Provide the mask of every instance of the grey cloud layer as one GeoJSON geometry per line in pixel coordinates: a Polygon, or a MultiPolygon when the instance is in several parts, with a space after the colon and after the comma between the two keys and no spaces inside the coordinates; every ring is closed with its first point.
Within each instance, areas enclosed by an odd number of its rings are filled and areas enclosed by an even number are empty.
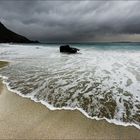
{"type": "Polygon", "coordinates": [[[62,1],[0,1],[0,13],[1,21],[9,27],[18,33],[22,34],[32,39],[35,39],[43,41],[91,41],[98,37],[94,36],[106,35],[127,34],[140,34],[140,11],[139,13],[140,5],[140,1],[68,1],[70,2],[62,1]]]}

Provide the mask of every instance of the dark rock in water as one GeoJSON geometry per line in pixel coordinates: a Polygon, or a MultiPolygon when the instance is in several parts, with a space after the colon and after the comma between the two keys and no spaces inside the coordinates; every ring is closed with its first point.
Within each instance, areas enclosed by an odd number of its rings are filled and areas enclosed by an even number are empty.
{"type": "Polygon", "coordinates": [[[27,38],[12,31],[7,28],[0,22],[0,43],[40,43],[37,41],[32,41],[27,38]]]}
{"type": "Polygon", "coordinates": [[[60,52],[69,53],[77,53],[78,50],[79,52],[79,49],[70,47],[69,45],[63,45],[65,46],[60,46],[60,52]]]}
{"type": "Polygon", "coordinates": [[[39,49],[39,47],[36,47],[36,49],[39,49]]]}

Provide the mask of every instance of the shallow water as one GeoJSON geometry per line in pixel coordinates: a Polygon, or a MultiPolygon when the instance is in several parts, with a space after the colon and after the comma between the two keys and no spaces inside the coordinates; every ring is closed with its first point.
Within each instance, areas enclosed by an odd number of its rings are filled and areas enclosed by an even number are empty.
{"type": "Polygon", "coordinates": [[[3,81],[7,83],[11,90],[14,90],[26,97],[30,97],[35,100],[51,105],[56,109],[66,108],[71,109],[77,108],[81,110],[87,116],[91,118],[105,118],[112,122],[124,125],[134,125],[140,129],[140,45],[128,43],[124,44],[111,43],[109,44],[72,44],[73,47],[80,47],[80,54],[71,54],[71,55],[59,53],[58,45],[45,44],[33,45],[18,45],[0,44],[0,59],[9,61],[12,63],[9,66],[0,70],[0,75],[6,77],[3,81]]]}

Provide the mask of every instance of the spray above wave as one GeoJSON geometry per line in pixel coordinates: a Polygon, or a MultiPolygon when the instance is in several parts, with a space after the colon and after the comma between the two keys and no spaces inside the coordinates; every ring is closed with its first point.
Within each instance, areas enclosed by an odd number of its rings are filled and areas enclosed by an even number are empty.
{"type": "MultiPolygon", "coordinates": [[[[31,97],[35,100],[50,104],[55,108],[78,108],[82,110],[90,117],[105,118],[111,120],[117,121],[117,122],[134,124],[135,126],[140,127],[140,94],[139,96],[140,88],[140,67],[139,63],[140,55],[140,51],[123,51],[123,54],[120,49],[116,51],[112,50],[99,50],[94,47],[86,47],[81,48],[82,54],[78,55],[59,54],[59,50],[54,47],[40,47],[39,51],[35,47],[31,47],[24,46],[17,49],[12,50],[10,45],[8,46],[5,51],[4,47],[0,47],[0,49],[3,49],[2,58],[10,60],[14,60],[15,63],[12,64],[8,67],[1,70],[0,74],[9,78],[4,80],[9,86],[12,90],[16,90],[20,92],[23,96],[31,97]],[[10,54],[6,54],[10,52],[10,54]]],[[[16,48],[20,46],[15,46],[16,48]]]]}

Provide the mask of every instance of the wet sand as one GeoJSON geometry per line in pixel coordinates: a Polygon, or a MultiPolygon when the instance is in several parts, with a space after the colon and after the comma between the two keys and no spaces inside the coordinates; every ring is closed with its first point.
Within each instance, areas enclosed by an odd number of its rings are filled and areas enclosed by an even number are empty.
{"type": "MultiPolygon", "coordinates": [[[[1,68],[8,65],[10,63],[5,61],[0,61],[0,68],[1,68]]],[[[0,82],[0,95],[2,92],[3,86],[2,82],[0,82]]],[[[2,80],[0,77],[0,81],[2,80]]]]}
{"type": "Polygon", "coordinates": [[[0,68],[8,65],[10,63],[5,61],[0,61],[0,68]]]}
{"type": "Polygon", "coordinates": [[[43,105],[39,103],[35,103],[35,102],[29,99],[21,97],[18,95],[7,90],[6,86],[1,83],[0,84],[0,120],[0,139],[96,139],[96,140],[100,139],[105,140],[114,139],[131,140],[135,140],[140,138],[140,130],[134,127],[126,127],[114,125],[102,120],[103,121],[98,121],[89,119],[82,114],[78,111],[63,111],[65,110],[57,111],[51,111],[46,107],[43,105]]]}

